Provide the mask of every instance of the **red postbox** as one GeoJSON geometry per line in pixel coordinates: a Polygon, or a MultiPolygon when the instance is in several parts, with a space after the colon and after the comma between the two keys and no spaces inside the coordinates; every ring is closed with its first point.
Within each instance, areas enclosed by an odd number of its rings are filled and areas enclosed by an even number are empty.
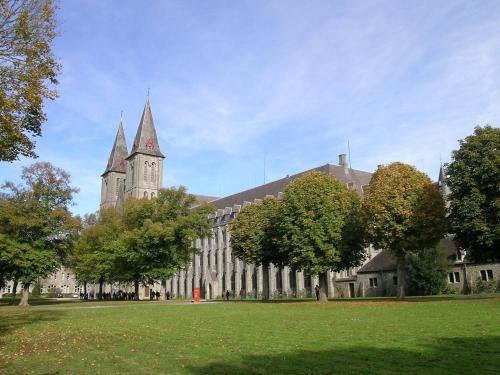
{"type": "Polygon", "coordinates": [[[194,288],[193,293],[193,301],[196,302],[200,302],[200,288],[194,288]]]}

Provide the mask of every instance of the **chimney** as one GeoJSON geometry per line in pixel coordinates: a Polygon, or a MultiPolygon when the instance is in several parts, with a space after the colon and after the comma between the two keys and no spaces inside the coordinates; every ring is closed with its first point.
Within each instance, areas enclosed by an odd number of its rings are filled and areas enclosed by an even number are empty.
{"type": "Polygon", "coordinates": [[[340,154],[339,157],[339,165],[345,167],[343,168],[348,168],[348,166],[346,154],[340,154]]]}

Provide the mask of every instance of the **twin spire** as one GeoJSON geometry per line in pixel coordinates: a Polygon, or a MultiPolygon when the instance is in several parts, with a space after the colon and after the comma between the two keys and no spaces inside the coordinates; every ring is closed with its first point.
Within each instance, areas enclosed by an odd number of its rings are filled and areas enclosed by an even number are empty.
{"type": "Polygon", "coordinates": [[[145,105],[139,126],[134,141],[130,155],[129,155],[123,128],[123,119],[121,119],[111,153],[105,170],[103,175],[112,171],[122,173],[126,173],[126,160],[134,155],[134,154],[139,153],[163,157],[166,157],[161,153],[155,128],[148,97],[145,105]]]}

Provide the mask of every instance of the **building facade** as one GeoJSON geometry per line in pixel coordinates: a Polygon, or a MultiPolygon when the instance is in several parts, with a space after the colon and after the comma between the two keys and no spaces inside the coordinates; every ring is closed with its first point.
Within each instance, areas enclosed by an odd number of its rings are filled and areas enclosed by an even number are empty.
{"type": "MultiPolygon", "coordinates": [[[[246,263],[232,254],[230,225],[242,208],[271,196],[279,199],[290,182],[311,171],[323,172],[343,183],[349,188],[355,190],[362,196],[371,179],[371,173],[350,168],[345,154],[341,154],[337,165],[327,164],[238,193],[220,198],[197,195],[198,202],[210,202],[216,209],[210,216],[212,227],[211,236],[197,239],[194,244],[198,250],[187,267],[179,270],[171,279],[158,281],[152,285],[140,286],[139,299],[149,299],[151,291],[160,291],[163,297],[167,292],[174,298],[193,298],[193,288],[200,288],[202,299],[214,299],[222,296],[228,291],[236,298],[260,298],[263,294],[264,283],[262,266],[246,263]]],[[[164,156],[160,149],[150,104],[147,99],[131,149],[129,154],[121,120],[102,179],[100,208],[121,208],[126,198],[153,198],[157,196],[162,184],[164,156]]],[[[366,259],[362,265],[339,272],[328,271],[328,284],[327,293],[330,298],[384,296],[396,295],[397,279],[395,262],[388,252],[368,247],[366,251],[366,259]]],[[[448,281],[450,287],[461,293],[473,290],[475,283],[498,280],[500,273],[500,264],[470,264],[463,253],[457,250],[450,236],[443,241],[448,251],[450,266],[448,281]]],[[[312,297],[319,278],[306,270],[299,270],[286,267],[279,268],[271,264],[268,283],[271,298],[312,297]]],[[[37,282],[43,294],[58,291],[65,294],[80,294],[83,289],[69,270],[61,269],[49,278],[37,282]]],[[[436,185],[445,197],[449,192],[442,167],[436,185]]],[[[132,291],[132,285],[105,285],[104,292],[111,293],[119,290],[132,291]]],[[[87,286],[88,293],[95,298],[99,286],[91,284],[87,286]]],[[[10,293],[13,287],[10,282],[0,293],[10,293]]]]}

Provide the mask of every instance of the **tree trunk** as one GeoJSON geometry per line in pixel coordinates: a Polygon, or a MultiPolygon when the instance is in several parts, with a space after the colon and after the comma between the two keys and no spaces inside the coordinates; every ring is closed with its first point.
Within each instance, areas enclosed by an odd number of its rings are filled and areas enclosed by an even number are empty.
{"type": "Polygon", "coordinates": [[[400,299],[404,299],[405,297],[406,272],[406,263],[404,259],[402,260],[398,260],[397,265],[397,283],[398,281],[397,290],[397,298],[400,299]]]}
{"type": "Polygon", "coordinates": [[[266,263],[262,265],[263,275],[263,300],[269,300],[270,298],[269,278],[269,263],[266,263]]]}
{"type": "Polygon", "coordinates": [[[328,273],[324,272],[319,274],[319,289],[320,287],[319,296],[319,301],[322,302],[327,302],[328,300],[327,292],[328,288],[328,279],[327,274],[328,273]]]}
{"type": "Polygon", "coordinates": [[[25,283],[27,284],[23,284],[23,286],[21,298],[20,302],[18,306],[23,307],[27,307],[29,306],[28,302],[29,294],[29,289],[30,283],[25,283]]]}
{"type": "Polygon", "coordinates": [[[14,280],[13,284],[12,295],[10,304],[13,305],[15,304],[15,300],[17,291],[18,281],[17,276],[14,280]]]}
{"type": "Polygon", "coordinates": [[[135,300],[139,300],[139,282],[140,281],[136,280],[134,282],[135,295],[134,298],[135,300]]]}
{"type": "Polygon", "coordinates": [[[101,277],[99,280],[99,292],[98,299],[101,300],[103,299],[103,287],[104,279],[101,277]]]}
{"type": "Polygon", "coordinates": [[[83,285],[84,287],[84,300],[87,300],[87,282],[85,281],[83,285]]]}

